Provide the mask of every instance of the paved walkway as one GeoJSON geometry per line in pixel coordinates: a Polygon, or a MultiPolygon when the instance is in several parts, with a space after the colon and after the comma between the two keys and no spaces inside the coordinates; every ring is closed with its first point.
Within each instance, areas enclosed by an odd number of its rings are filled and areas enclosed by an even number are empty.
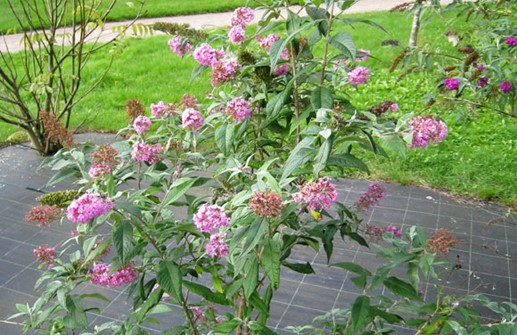
{"type": "MultiPolygon", "coordinates": [[[[481,207],[474,204],[459,202],[445,195],[429,190],[386,183],[388,196],[364,218],[366,223],[380,227],[392,223],[403,229],[413,225],[421,225],[427,233],[442,227],[454,231],[460,242],[448,255],[453,265],[443,277],[442,285],[461,295],[467,292],[482,292],[495,300],[517,302],[517,218],[506,217],[504,208],[489,205],[481,207]]],[[[44,187],[52,172],[47,170],[35,171],[42,159],[33,150],[21,145],[0,149],[0,335],[20,335],[21,329],[16,320],[7,321],[8,316],[15,313],[15,303],[33,303],[39,293],[34,291],[34,283],[41,274],[32,251],[38,245],[47,244],[59,250],[61,242],[69,237],[73,225],[68,223],[42,228],[24,222],[25,213],[36,203],[35,198],[43,192],[54,190],[44,187]]],[[[274,296],[270,324],[280,334],[290,334],[283,329],[287,326],[304,324],[333,308],[348,307],[361,292],[349,280],[354,275],[342,270],[328,267],[323,253],[316,253],[308,249],[297,249],[292,259],[311,262],[318,276],[303,275],[284,269],[281,281],[281,287],[274,296]]],[[[90,313],[88,317],[92,325],[124,318],[131,306],[123,290],[106,289],[91,285],[83,285],[81,292],[98,292],[104,294],[110,302],[101,304],[101,314],[90,313]]],[[[376,258],[370,249],[360,248],[354,242],[342,241],[336,244],[333,262],[348,261],[356,262],[372,270],[382,264],[382,260],[376,258]]],[[[340,180],[338,188],[340,201],[351,205],[367,188],[368,182],[360,180],[340,180]]],[[[165,328],[182,323],[181,313],[176,306],[170,306],[174,312],[161,319],[161,324],[146,324],[147,330],[154,334],[165,328]]],[[[77,141],[92,140],[98,143],[108,143],[113,141],[113,134],[80,135],[77,141]]],[[[422,288],[427,299],[436,295],[432,287],[425,284],[422,288]]],[[[414,334],[409,330],[399,328],[396,334],[414,334]]],[[[482,310],[484,316],[490,316],[490,312],[482,310]]],[[[56,189],[64,189],[67,185],[59,185],[56,189]]]]}
{"type": "MultiPolygon", "coordinates": [[[[188,23],[194,28],[220,27],[230,25],[231,12],[219,13],[179,16],[145,19],[136,20],[137,24],[149,25],[158,22],[183,23],[188,23]]],[[[348,13],[353,13],[388,10],[407,1],[403,0],[360,0],[345,12],[348,13]]],[[[108,23],[103,30],[99,29],[90,36],[89,41],[105,42],[117,37],[118,33],[114,32],[112,28],[123,26],[128,24],[132,21],[126,21],[122,22],[108,23]]],[[[21,42],[23,38],[23,34],[4,35],[0,39],[0,52],[16,52],[23,49],[23,45],[21,42]]],[[[256,15],[255,23],[257,22],[265,11],[258,11],[256,15]]],[[[58,32],[63,35],[71,30],[64,28],[58,32]]],[[[445,4],[452,2],[452,0],[445,0],[441,2],[445,4]]],[[[299,7],[293,7],[294,10],[299,7]]],[[[160,32],[155,33],[160,35],[160,32]]]]}

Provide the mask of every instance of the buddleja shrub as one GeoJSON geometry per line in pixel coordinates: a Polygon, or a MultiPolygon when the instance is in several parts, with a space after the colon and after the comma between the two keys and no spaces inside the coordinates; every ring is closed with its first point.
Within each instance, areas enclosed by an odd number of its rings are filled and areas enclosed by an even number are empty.
{"type": "Polygon", "coordinates": [[[429,45],[404,50],[395,61],[393,68],[405,58],[402,63],[412,71],[418,68],[434,73],[437,78],[437,93],[430,96],[431,102],[444,103],[450,106],[477,108],[488,108],[493,111],[512,117],[517,117],[515,81],[516,74],[515,57],[517,42],[517,28],[515,18],[515,2],[507,0],[503,1],[465,2],[459,1],[449,5],[444,11],[450,11],[456,14],[455,18],[450,22],[459,21],[467,23],[462,30],[448,30],[445,34],[457,51],[449,54],[434,53],[435,46],[429,45]]]}
{"type": "MultiPolygon", "coordinates": [[[[45,245],[36,254],[50,267],[37,284],[46,286],[34,306],[17,305],[21,314],[28,317],[27,327],[53,333],[87,328],[86,310],[82,300],[89,298],[105,299],[100,294],[80,295],[74,290],[84,282],[112,288],[127,284],[133,307],[123,324],[107,323],[96,327],[96,333],[145,334],[142,323],[155,321],[152,315],[172,313],[163,300],[181,307],[186,324],[174,326],[166,334],[239,333],[273,334],[267,323],[273,295],[280,285],[280,274],[283,266],[304,274],[315,273],[308,262],[292,261],[291,254],[300,246],[313,248],[317,253],[321,246],[330,261],[335,236],[351,239],[366,247],[365,233],[397,232],[396,227],[366,228],[355,211],[367,209],[381,198],[385,191],[374,185],[352,208],[339,203],[334,179],[345,175],[349,169],[367,169],[366,164],[352,154],[357,145],[383,154],[373,138],[382,135],[404,144],[401,132],[406,131],[409,146],[421,147],[443,139],[447,127],[432,117],[415,119],[410,125],[390,118],[386,113],[397,108],[393,102],[381,104],[376,113],[357,111],[347,97],[347,91],[366,83],[370,71],[357,65],[356,59],[367,57],[367,52],[358,50],[344,29],[353,24],[367,24],[383,30],[371,21],[339,17],[354,1],[304,2],[305,16],[288,8],[279,11],[285,4],[277,2],[267,9],[255,32],[248,26],[255,16],[251,8],[239,8],[234,13],[228,35],[213,37],[210,44],[193,45],[186,37],[174,36],[168,46],[181,57],[193,57],[201,64],[195,72],[212,71],[211,105],[203,107],[193,96],[185,95],[182,101],[150,104],[151,116],[146,116],[139,103],[134,100],[127,104],[131,125],[120,131],[128,140],[106,145],[61,151],[43,164],[59,171],[51,182],[78,176],[79,192],[66,209],[66,219],[77,224],[77,230],[61,253],[45,245]]],[[[28,218],[43,226],[59,214],[59,207],[40,207],[28,218]]],[[[385,310],[377,315],[389,322],[402,321],[385,310]]],[[[401,280],[394,285],[410,285],[401,280]]]]}

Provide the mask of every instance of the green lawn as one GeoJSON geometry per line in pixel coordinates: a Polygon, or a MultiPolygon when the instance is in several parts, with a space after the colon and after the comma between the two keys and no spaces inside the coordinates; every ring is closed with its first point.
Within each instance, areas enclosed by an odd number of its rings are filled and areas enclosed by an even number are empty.
{"type": "MultiPolygon", "coordinates": [[[[443,143],[423,150],[409,150],[406,159],[394,156],[389,159],[366,156],[371,163],[372,178],[386,179],[406,184],[426,185],[446,190],[450,193],[497,201],[505,205],[517,206],[515,167],[517,163],[517,122],[497,115],[490,111],[477,111],[469,122],[457,117],[462,110],[434,110],[428,111],[442,117],[449,124],[449,135],[443,143]]],[[[75,127],[86,115],[90,118],[83,130],[104,130],[115,131],[127,124],[124,108],[127,99],[139,98],[145,106],[160,100],[167,102],[178,101],[184,93],[190,93],[203,100],[210,88],[208,71],[191,82],[191,72],[197,65],[191,57],[180,59],[170,52],[167,46],[168,36],[157,36],[148,38],[127,40],[125,49],[117,57],[112,69],[101,86],[76,107],[72,121],[75,127]]],[[[359,15],[379,23],[387,29],[390,34],[385,34],[376,29],[363,25],[357,25],[350,31],[356,40],[357,47],[371,50],[373,56],[363,64],[371,69],[372,75],[367,85],[362,86],[356,91],[350,92],[352,99],[360,109],[366,109],[386,99],[394,100],[399,104],[401,113],[411,112],[420,113],[425,107],[424,95],[434,90],[436,83],[428,76],[417,74],[410,75],[398,82],[397,77],[402,71],[391,74],[386,69],[406,42],[412,17],[398,13],[390,14],[379,12],[359,15]],[[401,40],[401,46],[381,46],[381,42],[388,39],[401,40]]],[[[423,27],[420,43],[433,43],[435,50],[451,50],[443,33],[448,29],[439,22],[433,20],[423,27]]],[[[99,53],[83,76],[87,83],[107,64],[106,53],[99,53]]],[[[0,123],[0,142],[17,129],[0,123]]]]}

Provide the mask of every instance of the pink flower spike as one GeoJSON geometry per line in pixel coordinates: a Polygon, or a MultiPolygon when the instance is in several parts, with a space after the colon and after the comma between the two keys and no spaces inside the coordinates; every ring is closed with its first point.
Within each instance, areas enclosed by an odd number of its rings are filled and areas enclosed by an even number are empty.
{"type": "Polygon", "coordinates": [[[150,106],[152,115],[157,118],[163,117],[162,116],[162,115],[166,108],[166,106],[163,101],[160,101],[156,104],[151,104],[150,106]]]}
{"type": "Polygon", "coordinates": [[[143,115],[139,115],[134,121],[133,126],[137,134],[141,134],[146,131],[150,129],[151,125],[151,120],[147,117],[143,115]]]}
{"type": "Polygon", "coordinates": [[[49,226],[50,222],[60,217],[61,211],[57,206],[53,205],[52,206],[40,205],[41,206],[36,206],[29,210],[25,217],[25,222],[35,222],[37,227],[49,226]]]}
{"type": "Polygon", "coordinates": [[[446,78],[444,81],[444,86],[449,90],[457,90],[459,87],[460,83],[459,79],[455,78],[446,78]]]}
{"type": "Polygon", "coordinates": [[[236,97],[227,103],[226,109],[226,113],[233,118],[234,124],[242,121],[249,117],[252,113],[250,108],[252,103],[240,97],[236,97]]]}
{"type": "Polygon", "coordinates": [[[229,222],[229,219],[226,215],[223,208],[219,206],[215,205],[208,205],[207,203],[203,203],[193,217],[193,220],[197,228],[202,232],[208,233],[212,233],[216,229],[228,226],[229,222]]]}
{"type": "Polygon", "coordinates": [[[145,162],[149,164],[154,164],[162,160],[161,159],[160,154],[163,153],[163,147],[159,144],[154,145],[137,142],[134,142],[132,149],[131,156],[133,160],[141,162],[145,162]]]}
{"type": "Polygon", "coordinates": [[[182,114],[182,124],[183,128],[188,128],[192,130],[193,131],[197,131],[203,124],[204,119],[203,118],[200,112],[192,108],[187,108],[182,114]]]}
{"type": "Polygon", "coordinates": [[[293,198],[296,203],[305,204],[309,210],[321,210],[330,208],[333,202],[337,200],[338,193],[337,193],[335,185],[332,184],[330,179],[326,177],[323,177],[314,182],[307,183],[300,188],[300,192],[293,195],[293,198]]]}
{"type": "Polygon", "coordinates": [[[229,38],[231,43],[235,45],[241,45],[244,40],[246,39],[245,32],[243,26],[238,25],[233,27],[229,30],[228,35],[229,38]]]}
{"type": "Polygon", "coordinates": [[[365,83],[368,79],[370,74],[369,70],[365,67],[360,66],[355,68],[355,69],[348,73],[348,81],[350,85],[355,86],[361,85],[365,83]]]}
{"type": "Polygon", "coordinates": [[[447,135],[448,131],[447,125],[442,121],[437,120],[432,116],[426,116],[422,117],[416,117],[408,121],[408,124],[413,133],[413,137],[411,147],[412,149],[417,147],[424,148],[428,146],[431,142],[435,144],[444,140],[447,135]]]}
{"type": "Polygon", "coordinates": [[[233,27],[238,26],[246,26],[253,21],[254,17],[254,11],[252,8],[246,7],[240,7],[236,9],[235,9],[232,15],[231,20],[231,24],[233,27]]]}
{"type": "Polygon", "coordinates": [[[38,261],[44,263],[53,264],[55,259],[57,255],[55,248],[51,247],[47,245],[42,245],[44,246],[39,246],[35,249],[33,251],[34,255],[36,256],[38,261]]]}
{"type": "Polygon", "coordinates": [[[179,57],[183,57],[186,53],[192,51],[192,45],[188,39],[181,40],[183,39],[180,36],[176,35],[173,38],[168,41],[168,44],[172,52],[176,53],[179,57]]]}
{"type": "Polygon", "coordinates": [[[97,194],[87,193],[72,201],[72,202],[67,209],[67,217],[70,221],[78,223],[86,223],[91,220],[107,213],[116,205],[109,198],[103,199],[97,194]]]}
{"type": "Polygon", "coordinates": [[[228,246],[225,241],[225,237],[224,235],[216,234],[212,234],[209,242],[206,246],[206,251],[210,256],[215,257],[219,256],[220,257],[226,257],[228,254],[228,246]]]}
{"type": "Polygon", "coordinates": [[[200,64],[204,66],[209,67],[214,66],[218,61],[226,56],[225,52],[220,50],[216,50],[206,43],[204,43],[193,51],[193,55],[194,59],[200,64]]]}
{"type": "Polygon", "coordinates": [[[362,194],[359,199],[355,203],[356,207],[364,212],[366,212],[372,207],[379,204],[380,200],[386,195],[386,188],[380,184],[375,183],[368,185],[368,191],[362,194]]]}

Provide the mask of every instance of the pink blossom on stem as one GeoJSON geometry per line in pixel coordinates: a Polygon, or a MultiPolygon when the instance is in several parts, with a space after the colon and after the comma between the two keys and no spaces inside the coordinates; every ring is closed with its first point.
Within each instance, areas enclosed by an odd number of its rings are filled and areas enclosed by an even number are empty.
{"type": "Polygon", "coordinates": [[[213,257],[219,256],[220,257],[226,257],[228,253],[228,246],[225,241],[225,236],[217,233],[212,235],[211,234],[209,243],[206,246],[206,253],[213,257]]]}
{"type": "Polygon", "coordinates": [[[217,205],[210,205],[204,202],[193,217],[194,223],[198,229],[202,232],[208,233],[212,233],[216,229],[228,226],[229,222],[229,219],[226,215],[223,208],[217,205]]]}
{"type": "Polygon", "coordinates": [[[240,25],[236,25],[231,28],[228,33],[228,36],[232,44],[239,45],[246,39],[245,31],[244,27],[240,25]]]}
{"type": "Polygon", "coordinates": [[[211,83],[213,87],[230,80],[234,79],[237,71],[241,66],[237,61],[238,60],[234,58],[225,59],[221,60],[215,64],[212,68],[212,74],[211,83]]]}
{"type": "Polygon", "coordinates": [[[210,67],[214,65],[221,59],[227,55],[223,51],[214,49],[209,45],[207,43],[203,43],[203,44],[194,50],[193,55],[194,59],[200,64],[204,66],[210,67]]]}
{"type": "Polygon", "coordinates": [[[509,46],[517,46],[517,36],[508,36],[506,37],[505,38],[505,44],[507,44],[509,46]]]}
{"type": "Polygon", "coordinates": [[[507,93],[512,90],[513,86],[511,82],[507,81],[504,81],[500,83],[500,88],[503,93],[507,93]]]}
{"type": "Polygon", "coordinates": [[[358,62],[362,62],[367,60],[371,54],[369,50],[361,49],[359,49],[358,52],[358,56],[360,56],[361,57],[356,57],[356,61],[358,62]]]}
{"type": "Polygon", "coordinates": [[[137,278],[137,274],[135,270],[130,266],[123,268],[118,269],[118,270],[110,275],[110,265],[103,263],[99,263],[94,266],[91,272],[91,283],[101,286],[110,287],[117,287],[122,285],[133,281],[137,278]]]}
{"type": "Polygon", "coordinates": [[[280,65],[276,65],[273,74],[275,76],[282,76],[287,74],[289,69],[289,67],[287,63],[280,65]]]}
{"type": "Polygon", "coordinates": [[[188,128],[194,131],[198,130],[203,124],[204,119],[203,118],[200,112],[196,110],[193,108],[187,108],[182,114],[182,127],[184,128],[188,128]]]}
{"type": "Polygon", "coordinates": [[[489,80],[489,78],[487,77],[481,77],[478,79],[477,86],[483,88],[481,87],[485,87],[488,84],[489,80]]]}
{"type": "Polygon", "coordinates": [[[50,264],[53,264],[55,259],[57,255],[55,248],[51,247],[47,245],[41,245],[43,246],[39,246],[35,249],[33,249],[33,253],[37,258],[38,261],[50,264]]]}
{"type": "Polygon", "coordinates": [[[299,192],[294,194],[293,198],[296,203],[305,204],[309,210],[319,210],[328,209],[337,199],[338,194],[336,190],[335,185],[332,184],[330,178],[324,177],[319,179],[316,181],[307,183],[301,187],[299,192]]]}
{"type": "Polygon", "coordinates": [[[250,108],[252,103],[240,97],[236,97],[229,101],[226,106],[226,111],[227,115],[231,116],[234,122],[237,123],[244,120],[249,117],[252,113],[250,108]]]}
{"type": "Polygon", "coordinates": [[[382,198],[386,195],[386,191],[385,187],[377,183],[373,183],[368,186],[368,191],[362,194],[359,199],[355,203],[356,209],[366,212],[372,207],[378,204],[382,198]]]}
{"type": "Polygon", "coordinates": [[[141,134],[146,131],[150,129],[151,125],[151,120],[147,117],[143,115],[138,115],[135,119],[133,123],[133,126],[137,134],[141,134]]]}
{"type": "Polygon", "coordinates": [[[455,78],[446,78],[444,81],[444,86],[449,90],[457,90],[459,87],[460,83],[459,79],[455,78]]]}
{"type": "Polygon", "coordinates": [[[280,37],[275,34],[271,34],[266,37],[262,36],[258,36],[256,39],[259,44],[260,47],[266,49],[267,52],[269,53],[270,48],[274,43],[280,39],[280,37]]]}
{"type": "Polygon", "coordinates": [[[231,25],[234,26],[246,26],[253,21],[254,17],[254,11],[252,8],[246,7],[240,7],[235,9],[232,15],[231,20],[231,25]]]}
{"type": "Polygon", "coordinates": [[[365,83],[368,79],[370,73],[368,69],[365,67],[359,66],[354,69],[350,72],[348,74],[348,80],[349,84],[353,86],[357,86],[365,83]]]}
{"type": "Polygon", "coordinates": [[[180,104],[183,108],[195,108],[198,103],[198,101],[196,97],[192,95],[188,94],[184,94],[181,99],[180,104]]]}
{"type": "Polygon", "coordinates": [[[74,199],[67,209],[67,217],[70,221],[78,223],[86,223],[91,220],[105,214],[111,210],[116,204],[108,198],[101,198],[98,194],[90,193],[86,193],[76,199],[74,199]]]}
{"type": "Polygon", "coordinates": [[[46,205],[40,205],[32,208],[27,213],[25,217],[25,222],[35,222],[37,227],[41,227],[49,225],[51,221],[52,221],[60,217],[61,211],[58,207],[54,205],[50,206],[46,205]]]}
{"type": "Polygon", "coordinates": [[[447,125],[442,121],[437,120],[432,116],[424,116],[422,117],[416,117],[408,121],[408,124],[413,133],[413,137],[411,147],[412,148],[418,147],[423,148],[427,147],[431,142],[435,144],[440,141],[443,141],[447,135],[448,131],[447,125]]]}
{"type": "Polygon", "coordinates": [[[176,34],[173,38],[168,41],[168,44],[171,50],[172,51],[178,55],[179,57],[183,57],[186,53],[192,51],[192,45],[189,40],[181,37],[177,35],[176,34]]]}
{"type": "Polygon", "coordinates": [[[394,103],[390,105],[390,109],[393,111],[397,111],[399,108],[398,104],[396,103],[394,103]]]}
{"type": "Polygon", "coordinates": [[[165,112],[166,106],[163,101],[160,101],[156,104],[151,104],[150,106],[152,115],[158,118],[161,117],[162,117],[164,110],[165,112]]]}
{"type": "Polygon", "coordinates": [[[149,164],[154,164],[161,161],[160,154],[163,153],[163,147],[159,144],[154,145],[137,142],[134,142],[132,149],[131,156],[133,160],[141,162],[145,162],[149,164]]]}

